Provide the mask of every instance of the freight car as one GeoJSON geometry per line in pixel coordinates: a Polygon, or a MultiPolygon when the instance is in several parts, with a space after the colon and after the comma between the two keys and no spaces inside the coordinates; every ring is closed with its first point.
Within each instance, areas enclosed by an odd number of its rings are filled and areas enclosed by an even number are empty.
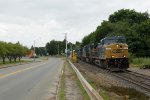
{"type": "Polygon", "coordinates": [[[108,69],[112,71],[124,71],[129,67],[128,54],[128,45],[126,44],[126,40],[124,36],[115,36],[111,37],[108,37],[104,38],[99,42],[101,43],[95,44],[90,44],[85,46],[78,51],[78,56],[80,59],[85,61],[89,63],[93,63],[101,67],[108,69]]]}

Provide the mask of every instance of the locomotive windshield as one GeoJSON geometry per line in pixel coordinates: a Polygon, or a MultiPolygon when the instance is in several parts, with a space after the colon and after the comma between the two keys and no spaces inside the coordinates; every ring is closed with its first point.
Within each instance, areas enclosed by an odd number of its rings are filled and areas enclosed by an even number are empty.
{"type": "Polygon", "coordinates": [[[102,45],[106,44],[117,43],[126,43],[126,41],[125,37],[121,36],[116,36],[112,37],[107,37],[101,40],[102,45]]]}

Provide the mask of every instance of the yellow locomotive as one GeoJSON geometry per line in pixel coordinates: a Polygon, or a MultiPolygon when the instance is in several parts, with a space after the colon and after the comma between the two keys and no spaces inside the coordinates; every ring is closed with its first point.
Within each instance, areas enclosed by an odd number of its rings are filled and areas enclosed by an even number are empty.
{"type": "Polygon", "coordinates": [[[129,66],[128,55],[128,45],[126,44],[126,40],[124,36],[111,36],[113,37],[108,37],[104,38],[99,42],[101,43],[95,44],[90,44],[85,46],[78,51],[78,58],[80,58],[80,59],[89,63],[93,63],[100,66],[101,67],[108,69],[112,71],[117,71],[122,70],[122,71],[126,70],[129,66]]]}
{"type": "Polygon", "coordinates": [[[128,54],[128,45],[126,44],[126,40],[124,36],[115,36],[111,37],[107,37],[101,40],[101,43],[98,45],[97,50],[99,51],[96,51],[100,53],[99,54],[98,60],[100,61],[99,63],[101,67],[104,67],[111,70],[112,71],[125,70],[129,67],[128,54]]]}

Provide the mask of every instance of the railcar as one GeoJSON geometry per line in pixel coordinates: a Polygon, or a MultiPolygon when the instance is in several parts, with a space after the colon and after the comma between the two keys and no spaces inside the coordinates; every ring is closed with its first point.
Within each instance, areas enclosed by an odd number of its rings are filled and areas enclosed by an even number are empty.
{"type": "Polygon", "coordinates": [[[92,44],[85,46],[82,48],[82,52],[80,52],[80,58],[89,63],[93,63],[99,65],[101,67],[108,69],[112,71],[124,71],[128,68],[129,68],[128,51],[128,45],[126,44],[126,40],[124,36],[113,36],[111,37],[106,37],[101,40],[100,43],[96,44],[92,44]]]}
{"type": "Polygon", "coordinates": [[[124,71],[125,70],[129,67],[128,52],[128,45],[126,44],[126,40],[124,36],[114,36],[112,37],[107,37],[101,40],[101,42],[98,46],[97,48],[98,48],[99,57],[98,57],[100,62],[99,63],[101,67],[104,67],[111,70],[112,71],[116,71],[120,70],[124,71]]]}

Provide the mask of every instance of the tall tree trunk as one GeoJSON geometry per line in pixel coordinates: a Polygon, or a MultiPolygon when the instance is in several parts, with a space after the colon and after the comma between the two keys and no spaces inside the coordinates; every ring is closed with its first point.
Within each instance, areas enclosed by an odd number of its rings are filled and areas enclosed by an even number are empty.
{"type": "Polygon", "coordinates": [[[5,56],[2,57],[3,61],[3,64],[5,64],[5,56]]]}
{"type": "Polygon", "coordinates": [[[12,60],[12,57],[11,56],[7,56],[7,59],[8,57],[10,64],[12,60]]]}
{"type": "Polygon", "coordinates": [[[11,64],[12,59],[10,56],[9,61],[11,64]]]}
{"type": "Polygon", "coordinates": [[[14,62],[16,62],[17,57],[16,56],[12,57],[14,58],[14,62]]]}
{"type": "Polygon", "coordinates": [[[14,59],[14,62],[16,62],[16,56],[14,59]]]}
{"type": "Polygon", "coordinates": [[[19,63],[21,59],[21,58],[20,56],[19,59],[19,63]]]}

